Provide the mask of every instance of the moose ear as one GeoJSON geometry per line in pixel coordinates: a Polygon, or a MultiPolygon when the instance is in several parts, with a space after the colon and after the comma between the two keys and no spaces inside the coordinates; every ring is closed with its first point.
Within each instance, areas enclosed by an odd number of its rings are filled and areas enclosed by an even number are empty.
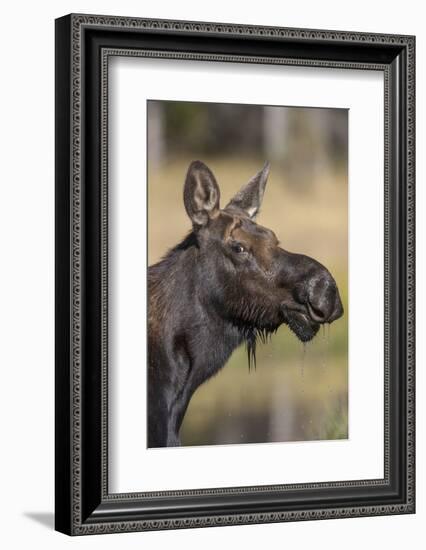
{"type": "Polygon", "coordinates": [[[190,165],[188,170],[184,187],[184,204],[188,215],[195,226],[205,226],[211,218],[215,217],[219,211],[220,189],[212,172],[205,164],[200,161],[193,161],[190,165]]]}
{"type": "Polygon", "coordinates": [[[266,162],[261,171],[259,172],[244,186],[240,190],[227,205],[226,208],[237,208],[243,210],[251,219],[255,219],[261,205],[270,168],[269,162],[266,162]]]}

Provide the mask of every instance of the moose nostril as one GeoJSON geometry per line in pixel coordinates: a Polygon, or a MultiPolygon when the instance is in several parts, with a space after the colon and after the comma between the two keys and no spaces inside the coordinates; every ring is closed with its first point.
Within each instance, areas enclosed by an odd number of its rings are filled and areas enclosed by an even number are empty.
{"type": "Polygon", "coordinates": [[[326,322],[327,312],[325,309],[321,309],[320,305],[313,305],[311,301],[308,301],[307,304],[310,315],[314,321],[321,322],[326,322]]]}
{"type": "Polygon", "coordinates": [[[311,280],[308,290],[308,294],[306,303],[309,314],[314,322],[321,323],[330,323],[342,316],[343,310],[338,290],[334,280],[328,273],[327,276],[318,277],[311,280]]]}
{"type": "Polygon", "coordinates": [[[343,306],[338,292],[337,290],[336,298],[333,311],[332,312],[328,320],[329,324],[330,323],[336,320],[342,316],[344,312],[343,306]]]}

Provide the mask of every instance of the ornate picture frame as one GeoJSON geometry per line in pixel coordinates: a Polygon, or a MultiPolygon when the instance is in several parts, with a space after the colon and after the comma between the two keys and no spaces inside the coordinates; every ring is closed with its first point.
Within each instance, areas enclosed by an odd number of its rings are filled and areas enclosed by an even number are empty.
{"type": "Polygon", "coordinates": [[[414,320],[415,80],[415,37],[407,36],[210,23],[72,14],[56,20],[56,382],[56,445],[56,530],[71,535],[78,535],[196,527],[415,513],[414,366],[414,320]],[[183,59],[379,71],[384,75],[384,303],[384,478],[376,479],[166,491],[123,493],[109,493],[108,486],[108,98],[108,61],[111,56],[136,56],[177,60],[183,59]]]}

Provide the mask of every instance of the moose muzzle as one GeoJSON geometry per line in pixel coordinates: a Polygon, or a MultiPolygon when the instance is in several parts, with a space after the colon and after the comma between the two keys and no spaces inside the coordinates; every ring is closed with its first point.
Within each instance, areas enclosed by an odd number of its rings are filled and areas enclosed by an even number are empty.
{"type": "Polygon", "coordinates": [[[288,289],[292,289],[292,295],[295,302],[295,307],[299,312],[301,307],[304,309],[314,323],[331,323],[339,318],[343,315],[343,308],[336,282],[328,270],[321,264],[317,261],[307,256],[299,254],[295,254],[282,250],[280,255],[281,265],[281,272],[280,274],[281,284],[288,289]]]}

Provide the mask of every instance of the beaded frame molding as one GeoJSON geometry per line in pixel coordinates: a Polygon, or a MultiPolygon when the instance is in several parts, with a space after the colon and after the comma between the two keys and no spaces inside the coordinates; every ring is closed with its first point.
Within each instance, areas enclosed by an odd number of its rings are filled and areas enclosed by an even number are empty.
{"type": "Polygon", "coordinates": [[[415,513],[414,390],[414,306],[415,38],[411,36],[284,28],[72,14],[56,20],[56,321],[55,528],[65,534],[78,535],[180,528],[415,513]],[[108,493],[108,240],[108,140],[108,60],[113,56],[201,60],[381,71],[384,75],[384,235],[385,247],[384,270],[385,302],[384,329],[384,479],[300,484],[118,494],[108,493]]]}

